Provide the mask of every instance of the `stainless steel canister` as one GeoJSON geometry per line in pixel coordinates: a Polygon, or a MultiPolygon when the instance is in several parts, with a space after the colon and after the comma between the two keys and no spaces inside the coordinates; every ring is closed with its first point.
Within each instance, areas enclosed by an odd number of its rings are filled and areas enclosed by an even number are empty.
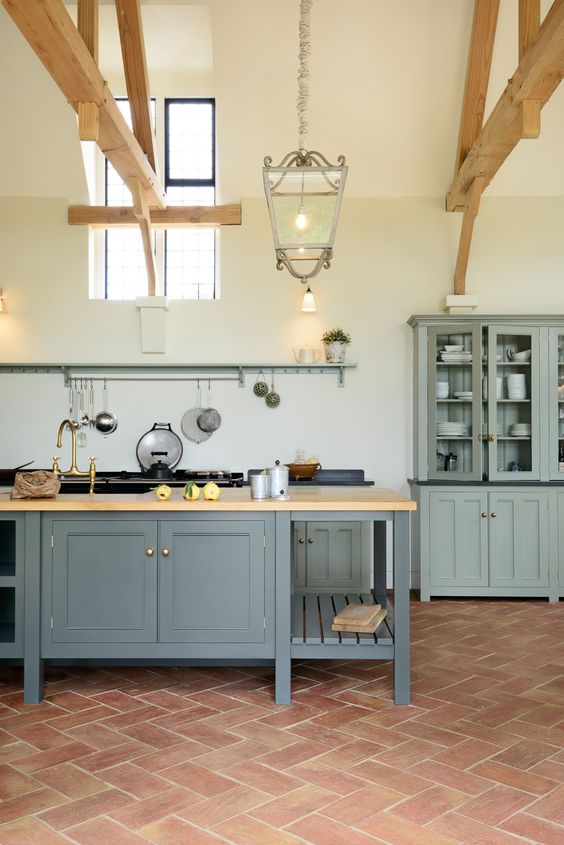
{"type": "Polygon", "coordinates": [[[250,494],[252,499],[266,499],[270,497],[271,493],[271,477],[267,474],[258,473],[260,474],[252,474],[249,476],[250,486],[250,494]]]}
{"type": "Polygon", "coordinates": [[[289,471],[287,467],[281,466],[279,461],[276,461],[276,465],[267,469],[267,472],[270,479],[270,496],[274,498],[288,498],[289,476],[289,471]]]}

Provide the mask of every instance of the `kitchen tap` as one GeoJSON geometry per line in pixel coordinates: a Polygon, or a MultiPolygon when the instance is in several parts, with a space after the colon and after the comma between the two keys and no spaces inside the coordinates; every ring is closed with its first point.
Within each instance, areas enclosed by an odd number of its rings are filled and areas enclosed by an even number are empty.
{"type": "Polygon", "coordinates": [[[93,495],[96,473],[95,456],[89,456],[90,464],[89,471],[80,471],[77,466],[76,459],[76,433],[77,425],[71,420],[67,418],[62,421],[58,429],[57,442],[57,448],[61,448],[62,444],[62,436],[65,426],[69,428],[72,440],[71,455],[71,466],[69,470],[62,472],[59,466],[59,456],[53,456],[53,461],[52,472],[57,477],[64,475],[76,477],[84,477],[88,476],[90,479],[90,495],[93,495]]]}

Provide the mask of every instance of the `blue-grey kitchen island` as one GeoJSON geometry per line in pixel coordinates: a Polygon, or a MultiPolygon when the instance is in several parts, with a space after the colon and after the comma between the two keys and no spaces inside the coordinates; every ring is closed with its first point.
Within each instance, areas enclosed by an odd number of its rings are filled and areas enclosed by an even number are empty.
{"type": "Polygon", "coordinates": [[[0,577],[0,594],[9,598],[0,604],[6,623],[0,656],[24,660],[24,697],[27,704],[41,700],[44,661],[158,661],[189,663],[275,661],[276,703],[287,704],[291,699],[291,659],[393,659],[395,703],[409,704],[409,612],[410,514],[416,503],[388,489],[320,488],[290,488],[290,500],[251,500],[248,489],[226,489],[218,501],[185,502],[177,491],[169,501],[158,501],[153,494],[61,495],[53,499],[11,500],[7,492],[0,495],[0,558],[10,576],[0,577]],[[374,587],[371,594],[306,595],[294,592],[292,566],[292,522],[332,520],[371,520],[374,540],[374,587]],[[389,615],[374,634],[333,633],[331,629],[332,616],[350,601],[387,605],[389,615]],[[386,591],[387,524],[392,523],[393,549],[393,604],[388,603],[386,591]]]}

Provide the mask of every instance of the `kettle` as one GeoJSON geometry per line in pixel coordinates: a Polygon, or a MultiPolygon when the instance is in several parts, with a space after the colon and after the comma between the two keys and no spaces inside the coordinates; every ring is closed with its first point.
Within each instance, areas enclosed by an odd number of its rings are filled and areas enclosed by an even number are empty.
{"type": "Polygon", "coordinates": [[[293,352],[296,362],[300,364],[315,364],[321,359],[321,350],[310,347],[306,344],[305,346],[298,349],[293,349],[293,352]]]}

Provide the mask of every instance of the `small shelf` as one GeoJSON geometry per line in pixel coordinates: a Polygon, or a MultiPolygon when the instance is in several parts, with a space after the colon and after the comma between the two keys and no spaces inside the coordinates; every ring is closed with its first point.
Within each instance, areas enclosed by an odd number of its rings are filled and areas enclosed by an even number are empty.
{"type": "Polygon", "coordinates": [[[447,435],[445,436],[437,435],[435,439],[439,441],[444,440],[471,441],[474,438],[471,436],[467,436],[447,435]]]}
{"type": "Polygon", "coordinates": [[[499,441],[530,441],[532,437],[528,436],[521,436],[517,437],[515,436],[506,435],[502,436],[498,436],[497,439],[499,441]]]}
{"type": "Polygon", "coordinates": [[[446,362],[442,361],[436,361],[437,366],[446,367],[472,367],[472,361],[467,362],[453,363],[446,362]]]}
{"type": "Polygon", "coordinates": [[[498,403],[510,403],[514,404],[523,403],[530,403],[531,399],[496,399],[497,404],[498,403]]]}
{"type": "Polygon", "coordinates": [[[191,381],[213,379],[238,381],[240,387],[244,387],[246,375],[254,375],[263,372],[267,375],[273,372],[279,375],[337,375],[339,387],[344,387],[345,370],[355,369],[358,365],[349,363],[331,363],[301,364],[288,362],[284,363],[244,364],[176,364],[164,365],[106,364],[47,364],[43,365],[23,364],[0,364],[0,373],[23,374],[37,374],[62,373],[66,387],[72,378],[80,378],[97,381],[148,381],[152,380],[191,381]]]}
{"type": "Polygon", "coordinates": [[[473,400],[471,399],[436,399],[437,403],[442,403],[461,404],[468,403],[466,404],[471,404],[473,400]]]}

